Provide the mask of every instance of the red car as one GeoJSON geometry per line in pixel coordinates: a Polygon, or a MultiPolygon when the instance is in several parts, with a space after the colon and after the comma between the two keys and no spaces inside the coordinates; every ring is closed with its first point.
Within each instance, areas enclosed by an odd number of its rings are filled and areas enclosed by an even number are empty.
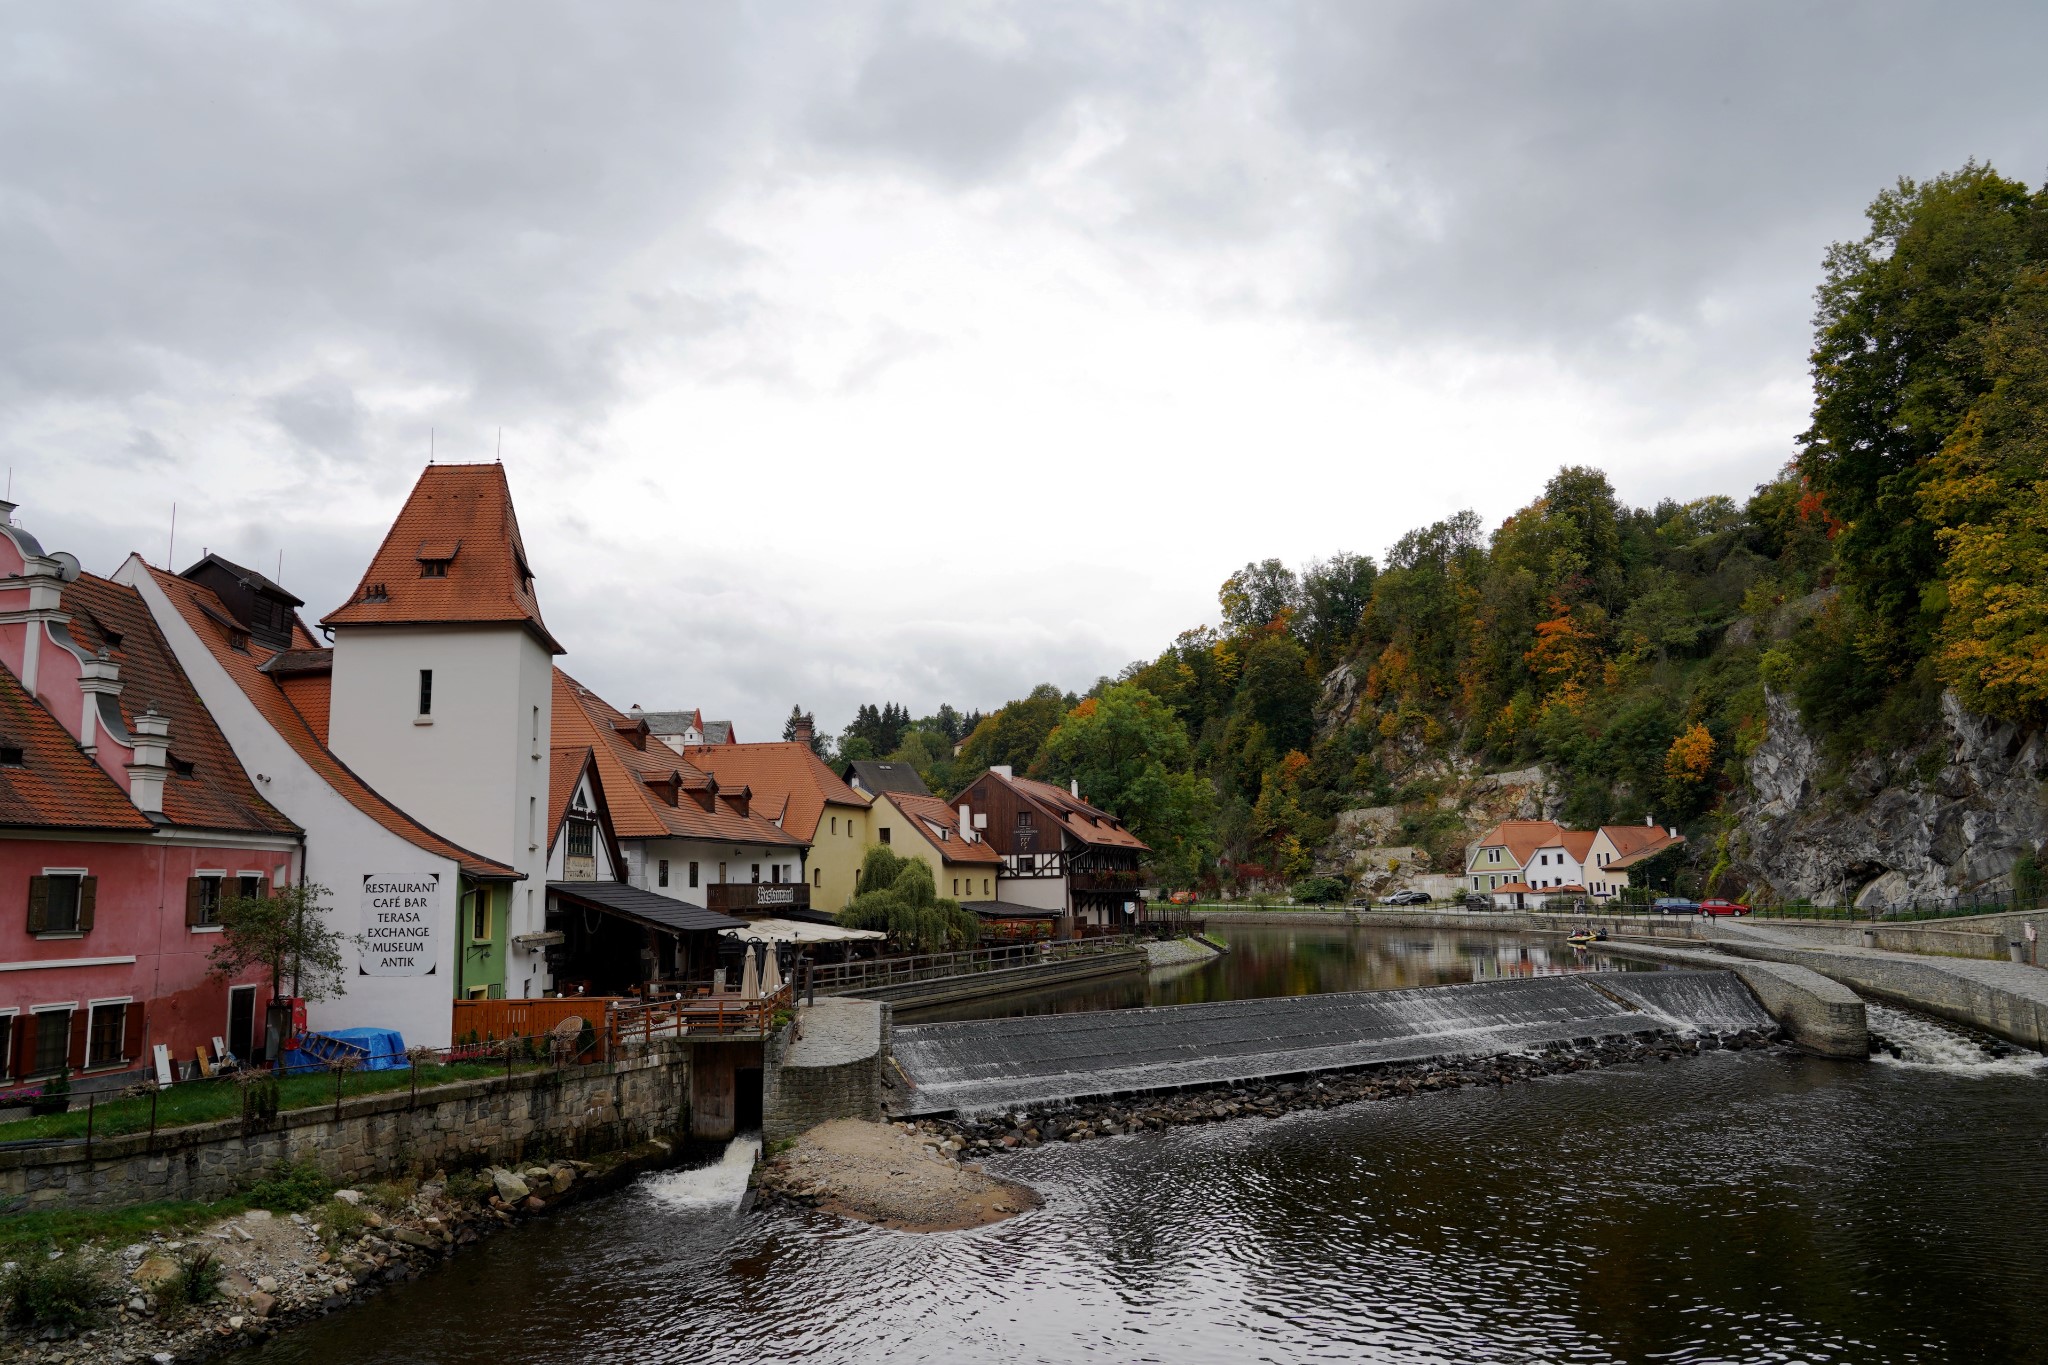
{"type": "Polygon", "coordinates": [[[1719,898],[1711,898],[1700,902],[1701,914],[1725,916],[1739,916],[1752,914],[1751,906],[1719,898]]]}

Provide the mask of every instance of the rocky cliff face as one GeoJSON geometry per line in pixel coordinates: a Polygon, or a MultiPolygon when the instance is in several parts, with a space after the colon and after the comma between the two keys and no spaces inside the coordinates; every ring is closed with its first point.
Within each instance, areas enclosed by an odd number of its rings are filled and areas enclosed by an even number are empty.
{"type": "Polygon", "coordinates": [[[2043,781],[2048,781],[2048,746],[2043,736],[1966,711],[1952,694],[1943,694],[1939,728],[1914,750],[1864,758],[1829,781],[1820,746],[1804,728],[1789,698],[1767,694],[1768,735],[1748,761],[1749,795],[1741,797],[1730,867],[1756,894],[1875,909],[2009,890],[2012,865],[2020,855],[2041,850],[2048,831],[2043,781]]]}
{"type": "Polygon", "coordinates": [[[1562,807],[1562,794],[1555,780],[1539,765],[1524,769],[1452,778],[1446,790],[1432,800],[1412,808],[1389,806],[1361,808],[1338,813],[1332,835],[1317,849],[1315,872],[1322,875],[1349,874],[1356,893],[1378,895],[1405,889],[1432,889],[1447,895],[1453,889],[1448,883],[1434,887],[1420,880],[1432,874],[1460,877],[1463,871],[1462,851],[1494,824],[1505,819],[1555,819],[1562,807]],[[1438,838],[1436,856],[1420,846],[1398,842],[1404,826],[1454,814],[1459,830],[1454,839],[1438,838]]]}

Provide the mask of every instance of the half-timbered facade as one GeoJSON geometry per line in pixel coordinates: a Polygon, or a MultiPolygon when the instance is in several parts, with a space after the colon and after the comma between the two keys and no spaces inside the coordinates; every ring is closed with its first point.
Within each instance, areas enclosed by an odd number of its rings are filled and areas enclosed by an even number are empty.
{"type": "Polygon", "coordinates": [[[1008,766],[992,766],[953,799],[952,805],[962,810],[973,834],[1002,856],[997,899],[1008,903],[1053,910],[1093,926],[1115,927],[1135,923],[1143,916],[1141,859],[1150,850],[1113,815],[1086,802],[1077,791],[1016,776],[1008,766]]]}

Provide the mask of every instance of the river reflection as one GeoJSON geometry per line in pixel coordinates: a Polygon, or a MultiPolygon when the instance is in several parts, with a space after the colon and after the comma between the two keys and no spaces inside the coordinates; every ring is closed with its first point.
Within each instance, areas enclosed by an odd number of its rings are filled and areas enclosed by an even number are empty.
{"type": "Polygon", "coordinates": [[[1232,952],[1207,963],[1042,991],[1019,992],[914,1011],[898,1010],[897,1020],[906,1024],[1381,989],[1394,989],[1589,970],[1633,970],[1635,964],[1572,948],[1560,935],[1515,935],[1492,932],[1276,924],[1214,927],[1210,933],[1230,944],[1232,952]]]}
{"type": "Polygon", "coordinates": [[[2048,1297],[2048,1182],[2041,1179],[2048,1100],[2039,1068],[1843,1064],[1751,1053],[1619,1068],[1534,1082],[1033,1150],[997,1164],[1042,1191],[1046,1207],[1014,1221],[964,1233],[919,1236],[839,1223],[823,1215],[688,1209],[635,1188],[507,1233],[374,1302],[284,1336],[247,1365],[508,1365],[512,1362],[1174,1362],[2047,1361],[2038,1308],[2048,1297]]]}

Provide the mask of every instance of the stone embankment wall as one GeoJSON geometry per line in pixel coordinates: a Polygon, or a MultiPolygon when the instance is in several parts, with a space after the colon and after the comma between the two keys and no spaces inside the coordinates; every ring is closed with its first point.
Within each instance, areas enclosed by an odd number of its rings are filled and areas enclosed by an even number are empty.
{"type": "Polygon", "coordinates": [[[677,1134],[687,1119],[690,1065],[687,1046],[658,1041],[637,1054],[611,1063],[523,1073],[411,1092],[402,1091],[347,1099],[337,1105],[279,1113],[267,1131],[245,1133],[240,1119],[95,1141],[89,1160],[80,1146],[0,1151],[0,1214],[50,1208],[113,1207],[164,1200],[211,1201],[234,1194],[285,1162],[310,1162],[339,1183],[367,1181],[419,1167],[506,1164],[559,1154],[579,1156],[625,1148],[650,1138],[677,1134]]]}
{"type": "Polygon", "coordinates": [[[791,1138],[819,1124],[841,1118],[879,1120],[882,1116],[882,1095],[891,1024],[891,1008],[887,1003],[843,998],[826,998],[799,1008],[794,1026],[768,1041],[763,1080],[763,1141],[771,1144],[791,1138]]]}
{"type": "Polygon", "coordinates": [[[1701,949],[1611,941],[1600,946],[1604,954],[1625,959],[1658,962],[1701,969],[1725,969],[1737,975],[1798,1047],[1818,1055],[1846,1059],[1863,1059],[1870,1053],[1866,1004],[1852,990],[1816,972],[1800,966],[1736,958],[1701,949]]]}

